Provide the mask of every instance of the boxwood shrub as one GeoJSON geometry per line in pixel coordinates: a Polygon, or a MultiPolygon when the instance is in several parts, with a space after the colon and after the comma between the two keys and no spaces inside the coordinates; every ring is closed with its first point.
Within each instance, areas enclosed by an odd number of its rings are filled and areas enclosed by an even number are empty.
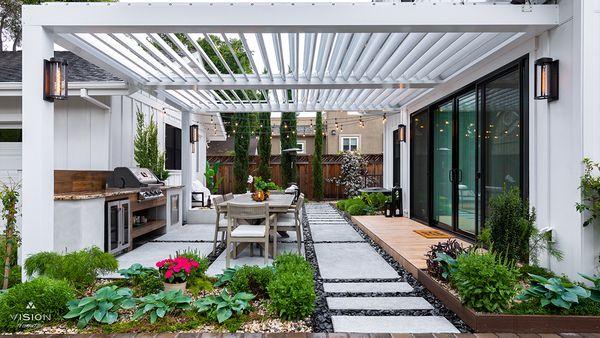
{"type": "Polygon", "coordinates": [[[263,298],[268,297],[267,287],[274,277],[274,269],[271,267],[266,267],[262,268],[258,266],[251,266],[245,265],[238,270],[237,270],[229,285],[229,289],[235,294],[241,292],[251,293],[252,294],[259,298],[263,298]]]}
{"type": "Polygon", "coordinates": [[[0,296],[0,331],[12,332],[51,321],[60,320],[67,311],[67,302],[75,298],[75,290],[65,281],[52,279],[45,277],[42,277],[17,285],[7,290],[4,294],[0,296]]]}
{"type": "Polygon", "coordinates": [[[275,273],[275,277],[268,286],[268,293],[270,300],[269,308],[281,318],[287,320],[296,320],[303,319],[309,316],[313,313],[316,296],[314,289],[314,282],[313,277],[314,271],[310,264],[300,255],[290,254],[282,254],[276,258],[274,263],[275,273]]]}

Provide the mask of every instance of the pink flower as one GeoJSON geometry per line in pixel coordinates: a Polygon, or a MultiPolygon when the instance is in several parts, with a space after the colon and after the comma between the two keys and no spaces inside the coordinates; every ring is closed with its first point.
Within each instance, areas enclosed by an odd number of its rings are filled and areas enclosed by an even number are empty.
{"type": "Polygon", "coordinates": [[[173,272],[171,270],[167,270],[165,273],[165,277],[166,279],[170,279],[173,275],[173,272]]]}

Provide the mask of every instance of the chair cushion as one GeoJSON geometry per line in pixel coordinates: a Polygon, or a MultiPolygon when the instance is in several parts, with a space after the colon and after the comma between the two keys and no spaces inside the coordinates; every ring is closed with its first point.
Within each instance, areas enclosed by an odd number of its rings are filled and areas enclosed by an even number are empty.
{"type": "Polygon", "coordinates": [[[228,220],[225,218],[223,218],[219,220],[219,227],[227,227],[228,223],[228,220]]]}
{"type": "Polygon", "coordinates": [[[262,225],[239,225],[238,227],[231,232],[231,237],[264,237],[266,233],[266,226],[262,225]]]}
{"type": "Polygon", "coordinates": [[[277,221],[277,226],[294,226],[296,225],[294,217],[279,217],[277,221]]]}

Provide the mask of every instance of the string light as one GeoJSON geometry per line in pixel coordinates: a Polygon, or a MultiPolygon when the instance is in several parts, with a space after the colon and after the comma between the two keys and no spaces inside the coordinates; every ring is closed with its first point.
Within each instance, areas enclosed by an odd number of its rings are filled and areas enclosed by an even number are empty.
{"type": "Polygon", "coordinates": [[[335,124],[335,129],[337,130],[338,129],[338,125],[337,118],[334,118],[335,124]]]}
{"type": "Polygon", "coordinates": [[[343,125],[340,125],[340,132],[343,132],[343,125]]]}
{"type": "Polygon", "coordinates": [[[387,117],[385,113],[383,114],[382,123],[385,124],[387,120],[387,117]]]}

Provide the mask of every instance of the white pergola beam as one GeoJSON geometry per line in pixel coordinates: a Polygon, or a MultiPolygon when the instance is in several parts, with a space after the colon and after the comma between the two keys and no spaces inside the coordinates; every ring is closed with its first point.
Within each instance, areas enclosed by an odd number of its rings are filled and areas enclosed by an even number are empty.
{"type": "Polygon", "coordinates": [[[558,5],[501,5],[445,3],[402,3],[398,2],[344,3],[267,3],[205,3],[193,2],[188,3],[110,3],[95,4],[61,3],[46,3],[41,6],[23,6],[23,21],[25,25],[40,25],[57,32],[81,32],[104,33],[126,32],[133,33],[152,32],[157,33],[194,32],[262,32],[266,33],[281,32],[540,32],[560,23],[558,5]]]}

